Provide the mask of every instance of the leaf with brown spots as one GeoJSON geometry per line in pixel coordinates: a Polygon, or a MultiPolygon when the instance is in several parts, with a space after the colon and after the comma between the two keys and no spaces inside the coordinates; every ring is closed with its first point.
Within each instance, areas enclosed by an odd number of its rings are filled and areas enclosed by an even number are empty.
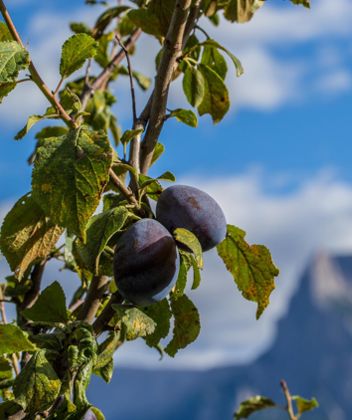
{"type": "Polygon", "coordinates": [[[258,305],[256,317],[259,318],[269,303],[270,294],[275,289],[274,278],[279,275],[279,270],[273,263],[270,252],[264,245],[250,245],[244,240],[246,233],[242,230],[232,225],[228,225],[226,239],[217,246],[218,254],[223,260],[229,272],[232,274],[237,285],[242,294],[246,299],[257,302],[258,305]]]}
{"type": "Polygon", "coordinates": [[[44,259],[49,255],[64,230],[50,221],[45,215],[42,210],[35,202],[29,193],[19,200],[5,218],[1,229],[0,238],[0,247],[10,266],[20,280],[30,265],[36,261],[44,259]]]}
{"type": "Polygon", "coordinates": [[[53,222],[68,229],[69,232],[78,235],[85,242],[87,224],[97,207],[109,177],[108,173],[112,160],[112,151],[106,135],[99,132],[93,132],[86,128],[80,128],[72,131],[60,137],[47,138],[39,141],[32,181],[33,197],[53,222]]]}

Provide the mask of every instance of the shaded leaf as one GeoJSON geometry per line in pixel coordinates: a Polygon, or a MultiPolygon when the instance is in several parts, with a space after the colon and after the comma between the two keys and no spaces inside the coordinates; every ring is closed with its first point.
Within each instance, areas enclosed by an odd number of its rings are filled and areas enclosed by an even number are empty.
{"type": "Polygon", "coordinates": [[[151,79],[148,77],[139,72],[135,71],[133,71],[132,74],[139,86],[142,90],[148,90],[151,84],[151,79]]]}
{"type": "Polygon", "coordinates": [[[145,340],[148,346],[152,347],[156,347],[159,343],[161,339],[166,338],[169,332],[170,328],[170,322],[172,315],[169,303],[167,299],[163,299],[162,301],[156,303],[145,308],[144,311],[155,323],[155,329],[153,333],[146,335],[145,340]]]}
{"type": "Polygon", "coordinates": [[[46,258],[52,250],[64,230],[51,222],[45,215],[42,210],[33,199],[31,195],[27,194],[17,201],[17,202],[4,219],[0,235],[0,247],[11,268],[20,279],[29,266],[34,262],[46,258]]]}
{"type": "Polygon", "coordinates": [[[201,104],[205,94],[206,89],[205,88],[205,81],[202,72],[195,68],[188,65],[184,73],[183,82],[183,89],[185,94],[188,101],[192,106],[197,107],[201,104]]]}
{"type": "Polygon", "coordinates": [[[99,347],[99,352],[94,367],[94,373],[102,377],[105,381],[105,382],[109,383],[112,378],[114,365],[113,358],[115,351],[123,344],[120,338],[120,334],[114,331],[110,333],[108,337],[99,347]]]}
{"type": "Polygon", "coordinates": [[[36,115],[31,115],[28,119],[25,126],[16,134],[15,139],[18,140],[22,139],[36,123],[46,118],[46,116],[36,115]]]}
{"type": "Polygon", "coordinates": [[[113,235],[122,230],[128,218],[129,214],[128,210],[123,207],[117,207],[92,217],[87,226],[87,240],[85,244],[79,240],[75,243],[75,253],[78,254],[80,260],[84,263],[85,267],[96,274],[98,274],[100,257],[104,249],[113,235]]]}
{"type": "Polygon", "coordinates": [[[52,137],[57,137],[65,135],[68,131],[68,128],[64,126],[47,126],[49,127],[45,127],[35,135],[35,139],[39,140],[52,137]]]}
{"type": "Polygon", "coordinates": [[[171,112],[171,116],[176,118],[178,121],[183,122],[183,123],[195,128],[198,126],[198,121],[197,117],[194,113],[193,111],[184,109],[176,109],[171,112]]]}
{"type": "Polygon", "coordinates": [[[142,31],[148,34],[157,36],[158,37],[162,35],[162,29],[159,21],[157,16],[153,13],[146,9],[135,9],[128,12],[128,18],[138,27],[142,29],[142,31]]]}
{"type": "Polygon", "coordinates": [[[173,358],[179,350],[186,347],[197,339],[200,331],[200,321],[197,309],[191,300],[185,295],[183,295],[176,300],[171,293],[171,308],[175,320],[174,322],[173,337],[165,349],[165,352],[173,358]]]}
{"type": "Polygon", "coordinates": [[[60,392],[61,382],[53,368],[46,358],[44,349],[35,353],[17,377],[14,384],[14,393],[17,403],[18,401],[28,414],[34,416],[36,413],[45,411],[47,409],[54,403],[60,392]]]}
{"type": "Polygon", "coordinates": [[[291,2],[297,5],[302,5],[307,8],[310,8],[310,0],[291,0],[291,2]]]}
{"type": "Polygon", "coordinates": [[[17,353],[25,351],[31,352],[36,350],[36,346],[28,339],[27,334],[15,325],[11,324],[0,324],[0,355],[17,353]]]}
{"type": "Polygon", "coordinates": [[[152,159],[151,165],[153,165],[160,157],[164,152],[165,150],[165,146],[163,144],[159,143],[157,143],[156,147],[155,147],[152,159]]]}
{"type": "Polygon", "coordinates": [[[251,20],[256,10],[265,4],[265,0],[230,0],[228,4],[225,9],[224,14],[225,18],[232,22],[245,23],[251,20]]]}
{"type": "Polygon", "coordinates": [[[0,83],[0,104],[1,104],[3,100],[11,91],[15,89],[16,85],[16,82],[10,82],[8,83],[0,83]]]}
{"type": "Polygon", "coordinates": [[[4,83],[10,83],[15,81],[20,71],[28,67],[29,61],[29,56],[28,52],[15,41],[5,41],[0,43],[0,86],[4,83]]]}
{"type": "Polygon", "coordinates": [[[178,242],[184,245],[190,250],[192,251],[195,256],[197,263],[198,267],[201,268],[203,267],[203,261],[202,248],[200,243],[196,236],[193,233],[186,229],[182,228],[176,228],[173,233],[176,240],[178,242]]]}
{"type": "Polygon", "coordinates": [[[205,83],[205,93],[203,99],[198,108],[199,115],[210,114],[215,124],[222,120],[225,115],[228,111],[230,106],[229,96],[227,88],[220,76],[213,70],[209,67],[201,64],[199,67],[204,77],[205,83]]]}
{"type": "Polygon", "coordinates": [[[94,57],[97,48],[97,44],[93,37],[84,33],[80,33],[74,35],[67,40],[65,42],[63,45],[60,66],[60,75],[63,77],[67,77],[82,67],[85,61],[90,58],[94,57]]]}
{"type": "Polygon", "coordinates": [[[109,170],[112,160],[112,151],[106,135],[99,132],[92,132],[85,128],[72,130],[66,135],[61,137],[46,139],[39,141],[32,180],[33,197],[53,221],[59,225],[68,228],[69,232],[75,233],[85,241],[85,232],[88,221],[98,205],[106,184],[109,179],[109,170]]]}
{"type": "Polygon", "coordinates": [[[309,400],[296,395],[297,396],[292,396],[292,398],[296,403],[297,408],[298,412],[298,416],[305,412],[310,411],[318,407],[319,407],[319,405],[318,401],[314,398],[313,398],[309,400]]]}
{"type": "Polygon", "coordinates": [[[188,271],[190,270],[191,264],[190,255],[189,253],[179,249],[180,263],[177,281],[176,282],[173,294],[173,297],[176,299],[183,295],[186,287],[188,276],[188,271]]]}
{"type": "Polygon", "coordinates": [[[223,56],[219,53],[217,48],[210,46],[206,45],[204,48],[202,56],[202,61],[201,59],[202,64],[206,65],[211,68],[224,80],[226,76],[227,72],[227,65],[226,61],[223,56]]]}
{"type": "Polygon", "coordinates": [[[256,315],[258,319],[269,304],[269,298],[271,293],[275,287],[274,278],[279,275],[279,271],[272,261],[270,252],[264,245],[249,245],[245,240],[246,233],[240,229],[234,226],[228,225],[226,239],[217,246],[218,255],[223,259],[228,271],[232,274],[237,285],[242,294],[246,299],[257,302],[258,306],[256,315]]]}
{"type": "Polygon", "coordinates": [[[19,412],[23,411],[21,406],[13,400],[7,400],[9,401],[5,401],[0,404],[0,418],[3,419],[7,419],[12,418],[9,416],[12,416],[19,412]]]}
{"type": "Polygon", "coordinates": [[[64,292],[60,284],[56,280],[42,292],[33,306],[23,311],[23,315],[29,320],[42,323],[65,323],[68,321],[68,317],[66,307],[66,300],[64,292]]]}
{"type": "Polygon", "coordinates": [[[255,396],[241,403],[239,408],[234,414],[234,419],[237,420],[247,418],[252,414],[256,412],[261,410],[275,407],[276,405],[271,399],[261,396],[255,396]]]}
{"type": "Polygon", "coordinates": [[[233,63],[236,69],[236,73],[237,77],[240,77],[244,72],[244,70],[240,60],[230,51],[214,40],[212,39],[208,39],[201,45],[210,46],[211,46],[215,48],[220,49],[226,53],[229,57],[233,63]]]}

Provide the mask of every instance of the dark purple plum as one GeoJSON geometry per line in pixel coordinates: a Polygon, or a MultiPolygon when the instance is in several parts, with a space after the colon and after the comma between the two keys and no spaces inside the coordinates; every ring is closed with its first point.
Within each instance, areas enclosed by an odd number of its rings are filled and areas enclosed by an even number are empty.
{"type": "Polygon", "coordinates": [[[221,208],[215,200],[208,194],[194,187],[183,185],[174,185],[164,190],[158,199],[156,210],[156,219],[172,233],[177,228],[184,228],[192,232],[198,239],[204,252],[214,247],[218,244],[225,238],[227,226],[225,217],[221,208]]]}
{"type": "Polygon", "coordinates": [[[176,274],[177,251],[176,244],[173,238],[165,227],[155,220],[151,219],[142,219],[131,226],[119,239],[115,249],[114,262],[114,274],[116,283],[120,293],[126,299],[135,304],[145,306],[161,300],[167,296],[175,282],[177,277],[176,274]]]}

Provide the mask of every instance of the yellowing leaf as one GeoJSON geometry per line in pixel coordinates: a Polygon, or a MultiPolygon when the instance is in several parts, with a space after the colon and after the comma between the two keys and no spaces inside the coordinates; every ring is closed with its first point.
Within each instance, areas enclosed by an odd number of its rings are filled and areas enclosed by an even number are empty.
{"type": "Polygon", "coordinates": [[[15,325],[11,324],[0,324],[0,355],[16,353],[26,351],[34,351],[38,348],[28,339],[27,334],[15,325]]]}
{"type": "Polygon", "coordinates": [[[28,66],[29,62],[29,57],[28,52],[15,41],[5,41],[0,43],[0,86],[4,83],[10,83],[15,81],[18,75],[19,71],[24,69],[28,66]]]}
{"type": "Polygon", "coordinates": [[[51,222],[45,215],[42,210],[33,199],[31,195],[27,194],[18,201],[4,219],[0,235],[0,247],[10,266],[20,279],[27,269],[33,262],[46,258],[52,250],[64,230],[51,222]]]}
{"type": "Polygon", "coordinates": [[[233,22],[235,21],[239,23],[243,23],[247,22],[251,20],[256,10],[265,4],[265,0],[230,0],[224,11],[225,18],[233,22]]]}
{"type": "Polygon", "coordinates": [[[255,396],[241,403],[239,408],[234,414],[234,419],[237,420],[248,418],[252,414],[262,410],[275,407],[276,405],[271,399],[261,396],[255,396]]]}
{"type": "Polygon", "coordinates": [[[245,232],[234,226],[228,225],[227,235],[224,241],[220,243],[217,247],[218,254],[223,260],[228,271],[232,274],[237,285],[242,294],[246,299],[257,302],[258,306],[256,315],[258,319],[269,304],[269,298],[271,293],[275,287],[274,278],[279,275],[279,271],[272,261],[270,252],[264,245],[249,245],[245,240],[245,232]]]}

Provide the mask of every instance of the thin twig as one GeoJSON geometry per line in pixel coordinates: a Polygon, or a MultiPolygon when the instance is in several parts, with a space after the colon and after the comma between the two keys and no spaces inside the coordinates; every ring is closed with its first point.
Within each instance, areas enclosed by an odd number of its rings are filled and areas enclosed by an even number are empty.
{"type": "MultiPolygon", "coordinates": [[[[45,83],[39,74],[32,60],[30,60],[29,67],[29,71],[31,75],[32,80],[38,87],[54,108],[57,109],[61,117],[66,124],[72,127],[76,126],[75,120],[71,117],[68,114],[54,95],[45,83]]],[[[21,38],[15,26],[7,9],[3,0],[0,0],[0,11],[13,38],[16,41],[24,48],[25,48],[21,38]]]]}
{"type": "Polygon", "coordinates": [[[287,410],[290,420],[298,420],[298,417],[295,415],[292,402],[292,397],[288,388],[286,381],[282,380],[281,379],[280,384],[282,389],[286,400],[287,402],[287,410]]]}
{"type": "Polygon", "coordinates": [[[166,36],[157,75],[155,81],[155,86],[153,94],[149,122],[145,136],[142,144],[141,153],[141,162],[140,167],[143,174],[147,173],[151,163],[156,144],[164,123],[164,118],[166,111],[166,106],[169,92],[169,88],[171,83],[174,70],[177,64],[177,60],[182,50],[186,26],[192,2],[192,0],[177,0],[168,32],[166,36]]]}
{"type": "Polygon", "coordinates": [[[53,93],[55,97],[56,96],[60,89],[64,81],[64,77],[61,77],[56,88],[55,89],[53,93]]]}
{"type": "Polygon", "coordinates": [[[134,196],[131,190],[123,184],[123,183],[118,177],[113,170],[114,169],[110,169],[109,174],[112,181],[125,197],[130,203],[137,207],[139,207],[139,203],[138,202],[134,196]]]}
{"type": "Polygon", "coordinates": [[[120,46],[124,52],[126,57],[129,77],[131,94],[132,104],[133,121],[133,125],[135,126],[137,121],[136,100],[134,84],[132,67],[130,57],[128,51],[121,40],[117,33],[116,35],[115,33],[115,37],[120,46]]]}
{"type": "Polygon", "coordinates": [[[109,322],[115,314],[115,310],[113,309],[113,305],[116,304],[121,304],[124,300],[122,296],[117,292],[117,293],[113,294],[103,310],[93,323],[93,329],[96,336],[97,336],[106,329],[109,322]]]}

